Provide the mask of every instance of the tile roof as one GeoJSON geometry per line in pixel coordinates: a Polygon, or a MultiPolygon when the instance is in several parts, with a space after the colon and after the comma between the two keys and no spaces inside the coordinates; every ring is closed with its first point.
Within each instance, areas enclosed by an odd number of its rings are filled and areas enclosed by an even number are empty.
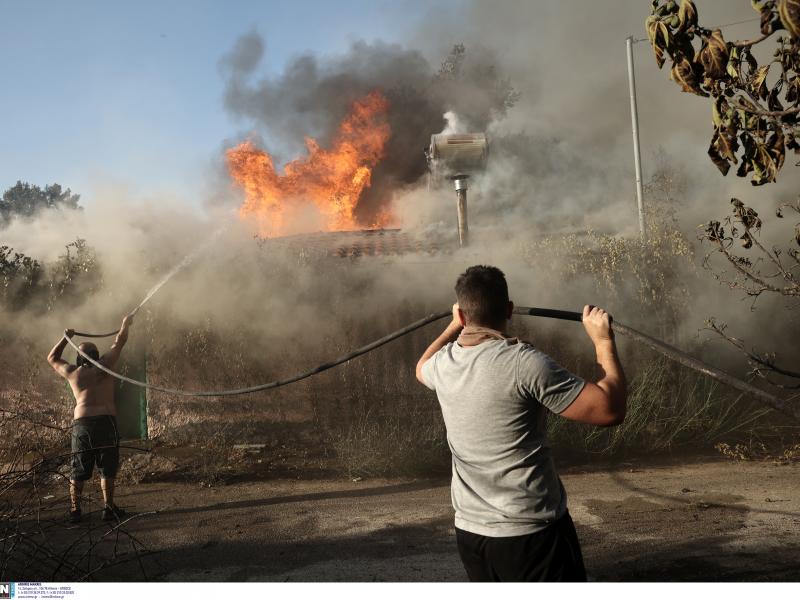
{"type": "Polygon", "coordinates": [[[367,256],[391,256],[416,253],[434,255],[452,252],[455,248],[450,240],[417,234],[399,229],[375,229],[358,231],[320,232],[259,240],[260,244],[284,248],[290,252],[342,258],[349,258],[367,256]]]}

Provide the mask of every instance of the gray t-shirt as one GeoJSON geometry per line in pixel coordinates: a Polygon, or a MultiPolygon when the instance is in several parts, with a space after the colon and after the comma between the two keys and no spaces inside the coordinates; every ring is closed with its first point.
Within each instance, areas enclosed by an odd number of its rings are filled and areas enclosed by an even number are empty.
{"type": "Polygon", "coordinates": [[[586,383],[529,344],[511,339],[486,341],[475,346],[463,347],[456,343],[448,343],[423,365],[422,375],[427,387],[436,391],[442,410],[452,457],[452,500],[455,511],[455,524],[459,529],[490,537],[506,537],[536,533],[566,512],[566,494],[555,470],[545,434],[546,409],[558,414],[566,409],[580,393],[586,383]]]}

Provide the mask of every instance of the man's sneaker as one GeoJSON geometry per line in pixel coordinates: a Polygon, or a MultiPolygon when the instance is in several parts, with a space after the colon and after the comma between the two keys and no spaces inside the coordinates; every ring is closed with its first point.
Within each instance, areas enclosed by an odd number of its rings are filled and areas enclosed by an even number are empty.
{"type": "Polygon", "coordinates": [[[82,518],[82,512],[80,508],[69,511],[69,523],[79,523],[82,518]]]}
{"type": "Polygon", "coordinates": [[[113,504],[104,506],[101,519],[105,521],[119,520],[126,516],[127,512],[113,504]]]}

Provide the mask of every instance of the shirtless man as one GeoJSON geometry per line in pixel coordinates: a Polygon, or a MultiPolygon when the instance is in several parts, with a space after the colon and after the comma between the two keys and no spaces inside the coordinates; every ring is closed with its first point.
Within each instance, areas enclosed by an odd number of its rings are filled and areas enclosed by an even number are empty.
{"type": "MultiPolygon", "coordinates": [[[[101,475],[101,485],[104,501],[102,520],[107,521],[121,518],[125,513],[113,503],[114,479],[117,472],[119,460],[119,439],[116,423],[116,409],[114,399],[114,378],[97,368],[79,354],[75,366],[60,358],[68,342],[65,336],[49,353],[48,361],[55,371],[69,382],[76,401],[71,439],[70,522],[81,521],[81,495],[85,481],[91,478],[95,462],[101,475]]],[[[113,369],[127,340],[132,317],[126,315],[109,351],[101,357],[95,344],[86,341],[78,346],[84,353],[108,368],[113,369]]],[[[66,335],[71,338],[74,334],[74,330],[67,330],[66,335]]]]}

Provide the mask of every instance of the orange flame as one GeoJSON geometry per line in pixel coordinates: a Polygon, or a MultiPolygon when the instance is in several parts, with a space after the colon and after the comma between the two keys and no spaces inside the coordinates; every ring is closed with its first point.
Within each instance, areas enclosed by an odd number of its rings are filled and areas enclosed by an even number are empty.
{"type": "MultiPolygon", "coordinates": [[[[255,216],[258,221],[260,235],[267,237],[308,229],[308,223],[300,224],[311,208],[315,208],[316,227],[332,231],[355,229],[359,227],[354,214],[363,190],[371,184],[372,168],[383,158],[385,145],[390,135],[390,128],[387,121],[389,102],[379,91],[374,91],[355,102],[339,127],[329,148],[325,149],[309,136],[305,139],[308,155],[288,163],[282,175],[276,172],[272,157],[248,140],[226,151],[229,172],[236,184],[243,189],[246,198],[239,212],[243,218],[255,216]]],[[[391,217],[385,211],[372,226],[380,226],[391,217]]]]}

